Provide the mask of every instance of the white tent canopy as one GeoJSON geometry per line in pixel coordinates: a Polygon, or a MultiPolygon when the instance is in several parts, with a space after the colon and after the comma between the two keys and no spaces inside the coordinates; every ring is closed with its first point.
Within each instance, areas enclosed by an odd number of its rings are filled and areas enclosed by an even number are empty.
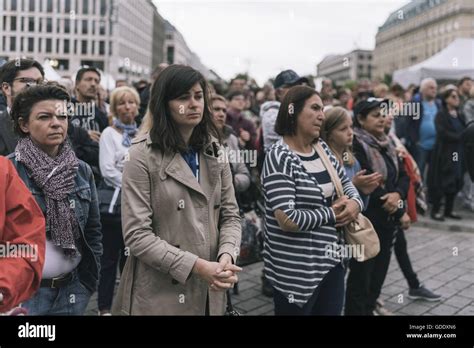
{"type": "Polygon", "coordinates": [[[49,60],[47,58],[43,63],[43,67],[45,74],[45,79],[49,81],[59,81],[61,77],[58,73],[51,65],[49,60]]]}
{"type": "Polygon", "coordinates": [[[474,39],[462,38],[454,41],[444,49],[428,59],[413,66],[395,71],[393,75],[393,82],[398,83],[406,89],[411,83],[419,85],[422,79],[429,77],[439,80],[458,80],[465,76],[468,76],[474,79],[474,39]]]}

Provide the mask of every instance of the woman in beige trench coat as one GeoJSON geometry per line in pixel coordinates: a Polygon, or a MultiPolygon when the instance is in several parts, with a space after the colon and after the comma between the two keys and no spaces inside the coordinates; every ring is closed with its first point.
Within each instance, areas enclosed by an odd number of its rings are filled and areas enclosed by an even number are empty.
{"type": "Polygon", "coordinates": [[[123,173],[122,188],[122,222],[124,241],[130,255],[125,266],[112,310],[113,315],[221,315],[225,314],[226,292],[237,280],[237,272],[242,271],[235,264],[240,245],[241,233],[239,212],[234,193],[231,171],[228,163],[218,156],[221,145],[211,134],[216,134],[208,104],[208,87],[202,75],[192,68],[173,64],[161,73],[152,88],[148,113],[142,126],[141,134],[134,139],[123,173]]]}

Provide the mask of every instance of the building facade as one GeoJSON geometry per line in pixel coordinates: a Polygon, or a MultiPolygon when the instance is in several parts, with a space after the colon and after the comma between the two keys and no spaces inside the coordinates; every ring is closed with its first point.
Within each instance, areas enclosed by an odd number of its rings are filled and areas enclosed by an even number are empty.
{"type": "Polygon", "coordinates": [[[153,33],[152,56],[152,71],[156,67],[161,63],[166,62],[165,54],[164,50],[165,36],[165,19],[159,14],[157,10],[155,10],[153,16],[153,33]]]}
{"type": "Polygon", "coordinates": [[[341,85],[350,80],[355,81],[365,78],[372,79],[372,50],[366,50],[358,49],[341,55],[327,55],[317,66],[317,78],[329,78],[338,85],[341,85]]]}
{"type": "Polygon", "coordinates": [[[474,38],[474,1],[470,0],[415,0],[393,12],[379,29],[376,35],[376,43],[374,51],[374,75],[378,78],[383,78],[387,75],[391,75],[395,70],[411,66],[427,59],[446,47],[457,38],[474,38]]]}
{"type": "Polygon", "coordinates": [[[132,81],[142,78],[148,78],[152,68],[154,44],[154,15],[156,9],[150,0],[129,1],[125,0],[0,0],[0,59],[7,60],[24,57],[33,58],[43,63],[46,59],[50,60],[52,66],[63,76],[73,76],[79,67],[83,65],[94,66],[108,73],[115,79],[125,79],[132,81]]]}

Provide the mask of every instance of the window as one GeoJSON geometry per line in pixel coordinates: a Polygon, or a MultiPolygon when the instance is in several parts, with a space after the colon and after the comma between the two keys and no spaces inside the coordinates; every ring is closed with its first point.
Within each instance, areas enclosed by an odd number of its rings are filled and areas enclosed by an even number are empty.
{"type": "Polygon", "coordinates": [[[71,0],[65,0],[65,13],[70,13],[71,11],[71,0]]]}
{"type": "Polygon", "coordinates": [[[60,59],[58,60],[59,70],[69,70],[69,60],[65,59],[60,59]]]}
{"type": "Polygon", "coordinates": [[[66,18],[64,22],[64,32],[66,33],[70,33],[70,28],[71,22],[70,24],[70,19],[66,18]]]}
{"type": "Polygon", "coordinates": [[[167,51],[167,60],[168,64],[173,64],[174,62],[174,46],[168,46],[167,51]]]}
{"type": "Polygon", "coordinates": [[[77,20],[74,20],[75,25],[75,29],[74,31],[76,35],[78,32],[79,21],[76,19],[77,20]]]}
{"type": "Polygon", "coordinates": [[[16,31],[17,27],[16,22],[17,24],[17,17],[13,16],[14,17],[10,17],[11,21],[10,23],[10,27],[11,31],[16,31]]]}
{"type": "Polygon", "coordinates": [[[69,39],[65,39],[63,43],[63,50],[65,54],[69,54],[70,52],[70,41],[69,39]]]}
{"type": "Polygon", "coordinates": [[[53,32],[52,31],[52,18],[47,18],[46,21],[46,31],[49,33],[53,32]]]}
{"type": "Polygon", "coordinates": [[[17,0],[11,0],[11,11],[17,11],[17,0]]]}
{"type": "Polygon", "coordinates": [[[109,50],[108,54],[109,56],[112,55],[112,41],[109,41],[109,50]]]}
{"type": "Polygon", "coordinates": [[[96,0],[93,0],[92,5],[92,14],[94,14],[95,16],[96,12],[96,7],[97,3],[96,0]]]}
{"type": "Polygon", "coordinates": [[[100,41],[99,44],[99,53],[100,55],[104,55],[105,53],[105,41],[100,41]]]}
{"type": "Polygon", "coordinates": [[[56,39],[56,53],[58,53],[59,55],[60,51],[60,39],[56,39]]]}
{"type": "Polygon", "coordinates": [[[88,21],[86,20],[82,20],[82,34],[88,34],[88,21]]]}
{"type": "Polygon", "coordinates": [[[34,12],[35,10],[35,0],[29,0],[29,10],[30,12],[34,12]]]}
{"type": "Polygon", "coordinates": [[[23,52],[24,52],[24,37],[21,37],[20,40],[20,51],[23,52]]]}
{"type": "Polygon", "coordinates": [[[101,16],[105,16],[106,15],[107,7],[106,0],[100,0],[100,14],[101,16]]]}
{"type": "Polygon", "coordinates": [[[6,31],[7,30],[6,25],[7,16],[3,16],[3,31],[6,31]]]}
{"type": "Polygon", "coordinates": [[[25,17],[21,17],[21,23],[20,27],[22,32],[25,31],[25,17]]]}
{"type": "Polygon", "coordinates": [[[49,13],[53,12],[53,1],[51,0],[47,0],[47,12],[49,13]]]}
{"type": "Polygon", "coordinates": [[[10,37],[10,51],[16,51],[16,38],[17,37],[14,36],[10,37]]]}
{"type": "Polygon", "coordinates": [[[38,52],[40,52],[41,54],[42,50],[42,40],[44,39],[40,38],[39,37],[38,44],[38,52]]]}
{"type": "Polygon", "coordinates": [[[28,52],[33,52],[34,50],[34,38],[28,38],[28,52]]]}
{"type": "Polygon", "coordinates": [[[101,35],[105,35],[105,31],[106,25],[104,20],[101,20],[99,23],[99,34],[101,35]]]}
{"type": "Polygon", "coordinates": [[[82,40],[81,43],[81,54],[87,54],[87,40],[82,40]]]}
{"type": "Polygon", "coordinates": [[[28,31],[30,32],[34,32],[35,30],[35,28],[34,17],[29,17],[28,20],[28,31]]]}
{"type": "Polygon", "coordinates": [[[43,18],[39,18],[39,32],[41,33],[43,29],[43,18]]]}
{"type": "Polygon", "coordinates": [[[87,0],[83,0],[82,5],[83,14],[88,14],[89,10],[89,6],[88,5],[89,1],[87,0]]]}
{"type": "Polygon", "coordinates": [[[77,54],[77,40],[74,40],[74,54],[77,54]]]}
{"type": "Polygon", "coordinates": [[[60,33],[61,25],[60,26],[61,21],[58,17],[56,25],[56,33],[60,33]]]}
{"type": "Polygon", "coordinates": [[[97,42],[93,41],[92,40],[91,50],[91,54],[94,55],[95,53],[95,43],[97,42]]]}
{"type": "Polygon", "coordinates": [[[2,51],[6,51],[6,36],[3,36],[2,39],[2,51]]]}
{"type": "Polygon", "coordinates": [[[91,23],[92,29],[92,35],[95,35],[96,29],[95,31],[96,25],[96,21],[92,21],[91,23]]]}
{"type": "Polygon", "coordinates": [[[52,51],[52,40],[51,38],[47,38],[46,41],[46,53],[51,53],[52,51]]]}

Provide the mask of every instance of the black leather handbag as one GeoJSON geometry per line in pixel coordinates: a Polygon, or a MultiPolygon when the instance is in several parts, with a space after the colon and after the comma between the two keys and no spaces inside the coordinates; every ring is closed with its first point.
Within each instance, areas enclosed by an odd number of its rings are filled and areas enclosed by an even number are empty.
{"type": "Polygon", "coordinates": [[[99,203],[99,208],[102,219],[116,221],[120,221],[121,217],[121,187],[113,187],[108,185],[102,180],[97,190],[99,203]]]}

